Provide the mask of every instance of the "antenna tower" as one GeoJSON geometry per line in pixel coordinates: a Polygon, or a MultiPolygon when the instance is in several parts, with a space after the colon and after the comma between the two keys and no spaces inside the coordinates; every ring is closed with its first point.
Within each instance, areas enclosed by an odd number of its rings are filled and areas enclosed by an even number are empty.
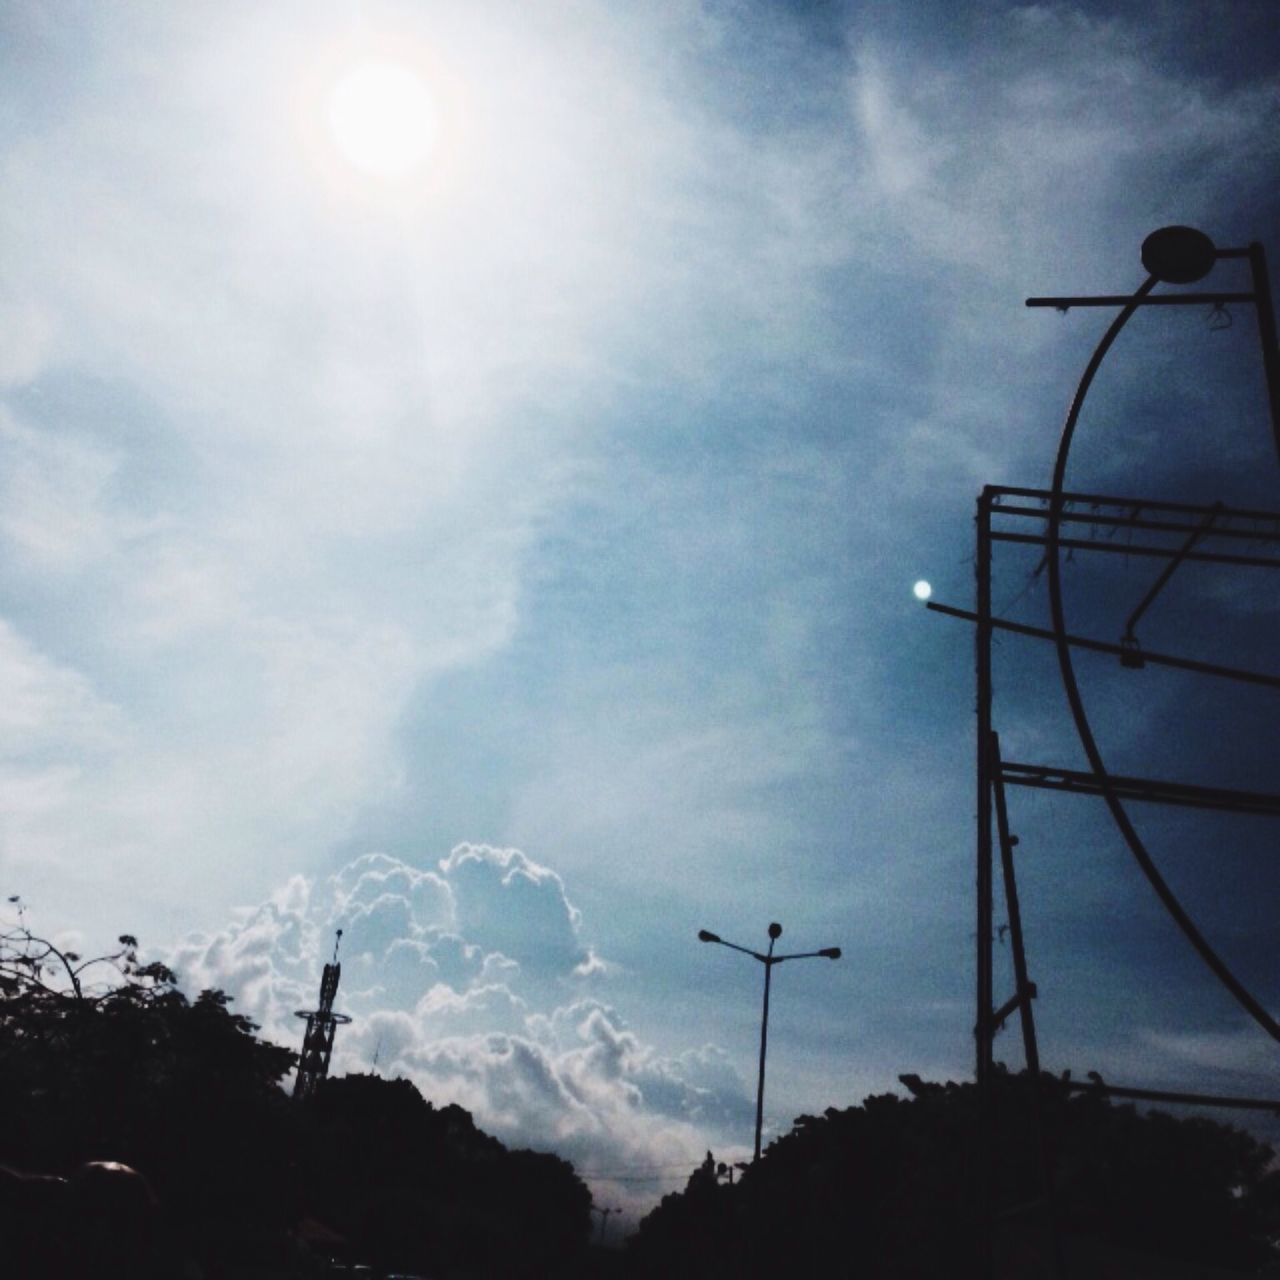
{"type": "Polygon", "coordinates": [[[348,1023],[352,1020],[348,1015],[334,1013],[332,1008],[339,982],[341,969],[337,959],[338,949],[343,930],[339,929],[336,936],[333,960],[324,966],[318,1008],[313,1011],[297,1011],[295,1016],[307,1020],[293,1095],[298,1098],[307,1098],[315,1093],[320,1083],[327,1075],[337,1026],[348,1023]]]}

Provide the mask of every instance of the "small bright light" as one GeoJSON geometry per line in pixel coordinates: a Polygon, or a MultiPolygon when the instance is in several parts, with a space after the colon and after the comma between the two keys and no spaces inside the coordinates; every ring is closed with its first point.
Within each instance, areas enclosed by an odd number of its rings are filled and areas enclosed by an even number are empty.
{"type": "Polygon", "coordinates": [[[432,97],[423,81],[406,66],[383,60],[366,60],[349,69],[334,85],[328,100],[328,121],[334,144],[353,167],[384,181],[408,178],[429,158],[437,138],[437,116],[432,97]]]}
{"type": "Polygon", "coordinates": [[[912,588],[915,598],[921,601],[926,601],[931,597],[932,591],[931,584],[926,580],[917,580],[912,588]]]}

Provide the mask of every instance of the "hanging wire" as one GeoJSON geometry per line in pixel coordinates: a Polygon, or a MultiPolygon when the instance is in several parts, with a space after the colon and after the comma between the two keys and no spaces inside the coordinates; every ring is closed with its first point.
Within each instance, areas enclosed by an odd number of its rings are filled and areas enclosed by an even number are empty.
{"type": "Polygon", "coordinates": [[[1008,601],[995,612],[993,616],[997,618],[1003,618],[1026,596],[1031,592],[1038,583],[1047,565],[1047,552],[1034,568],[1028,572],[1022,585],[1008,601]]]}

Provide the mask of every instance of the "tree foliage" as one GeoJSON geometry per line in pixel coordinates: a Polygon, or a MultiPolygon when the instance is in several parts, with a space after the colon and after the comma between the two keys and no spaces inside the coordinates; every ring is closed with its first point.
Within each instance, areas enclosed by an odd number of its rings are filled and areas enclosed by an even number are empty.
{"type": "Polygon", "coordinates": [[[555,1156],[527,1151],[508,1151],[499,1141],[477,1129],[469,1113],[455,1104],[436,1109],[410,1082],[360,1075],[326,1080],[308,1105],[307,1203],[357,1244],[363,1256],[390,1269],[473,1270],[510,1277],[556,1275],[585,1249],[590,1230],[590,1193],[568,1164],[555,1156]]]}
{"type": "Polygon", "coordinates": [[[338,1234],[347,1257],[413,1272],[444,1265],[475,1275],[536,1276],[560,1272],[583,1252],[590,1234],[590,1194],[569,1165],[553,1156],[508,1149],[476,1128],[469,1113],[453,1105],[436,1110],[409,1082],[361,1075],[329,1080],[303,1104],[280,1088],[297,1055],[260,1039],[254,1022],[232,1011],[226,994],[212,989],[188,1000],[163,964],[142,961],[136,938],[122,934],[115,949],[87,959],[31,932],[16,900],[14,918],[0,930],[0,1209],[0,1230],[29,1201],[53,1208],[72,1199],[72,1182],[3,1174],[5,1169],[68,1177],[87,1160],[119,1161],[143,1172],[158,1194],[180,1251],[224,1264],[280,1243],[303,1218],[317,1218],[338,1234]]]}
{"type": "Polygon", "coordinates": [[[261,1217],[279,1197],[262,1194],[287,1167],[285,1099],[277,1086],[295,1062],[292,1052],[257,1039],[252,1021],[231,1011],[224,993],[207,990],[191,1001],[175,986],[173,974],[159,962],[142,962],[135,937],[122,935],[116,950],[87,960],[32,933],[22,917],[0,935],[0,1160],[21,1168],[66,1174],[84,1160],[109,1159],[144,1169],[165,1191],[169,1207],[183,1220],[233,1212],[261,1217]]]}
{"type": "MultiPolygon", "coordinates": [[[[772,1276],[780,1274],[910,1278],[962,1273],[978,1257],[979,1163],[977,1092],[972,1084],[930,1084],[906,1075],[910,1097],[878,1095],[855,1107],[803,1117],[733,1186],[698,1171],[682,1194],[669,1196],[642,1223],[629,1251],[633,1274],[772,1276]]],[[[1063,1237],[1137,1255],[1252,1270],[1277,1256],[1271,1242],[1280,1235],[1280,1184],[1269,1147],[1236,1128],[1199,1117],[1181,1119],[1109,1103],[1102,1095],[1069,1092],[1064,1082],[1045,1075],[1041,1080],[1046,1134],[1055,1160],[1054,1200],[1063,1237]]],[[[1003,1210],[1028,1209],[1039,1188],[1030,1078],[998,1076],[994,1093],[992,1169],[994,1203],[1003,1210]]],[[[996,1248],[1035,1230],[1036,1213],[1015,1214],[996,1233],[996,1248]]]]}

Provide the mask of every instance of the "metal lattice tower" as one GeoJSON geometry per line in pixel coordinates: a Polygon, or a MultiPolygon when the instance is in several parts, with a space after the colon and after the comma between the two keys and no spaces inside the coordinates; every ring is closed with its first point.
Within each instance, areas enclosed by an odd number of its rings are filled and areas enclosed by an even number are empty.
{"type": "Polygon", "coordinates": [[[337,930],[333,960],[324,966],[318,1008],[313,1011],[298,1011],[294,1015],[307,1021],[296,1077],[293,1097],[304,1098],[311,1097],[327,1074],[337,1026],[351,1022],[350,1016],[333,1012],[333,1003],[336,996],[341,970],[337,957],[342,930],[337,930]]]}

